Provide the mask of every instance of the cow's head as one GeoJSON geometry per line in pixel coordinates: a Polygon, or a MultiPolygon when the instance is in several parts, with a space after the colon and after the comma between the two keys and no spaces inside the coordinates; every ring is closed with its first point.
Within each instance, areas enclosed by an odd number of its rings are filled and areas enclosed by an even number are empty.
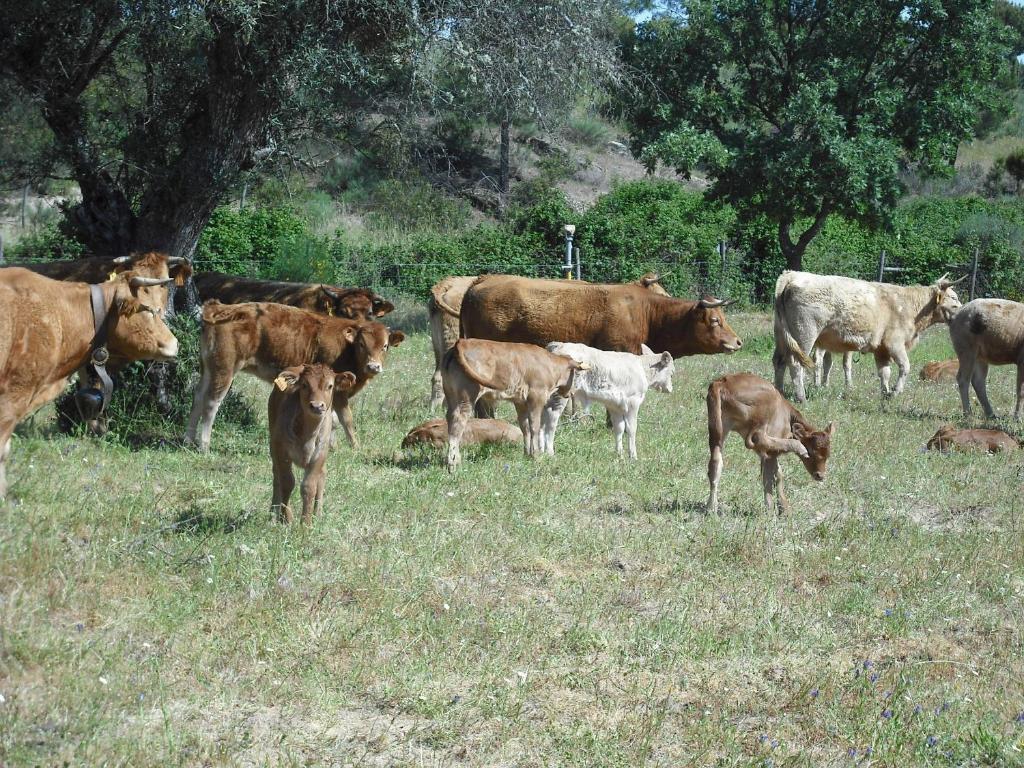
{"type": "Polygon", "coordinates": [[[956,281],[950,281],[945,274],[932,285],[933,295],[932,323],[948,323],[956,313],[962,305],[957,294],[951,287],[966,279],[967,275],[956,281]]]}
{"type": "Polygon", "coordinates": [[[801,423],[797,422],[792,425],[792,434],[804,447],[807,453],[806,457],[801,456],[801,460],[809,474],[819,482],[824,480],[827,472],[826,464],[830,454],[831,439],[835,430],[834,423],[830,422],[824,430],[807,430],[801,423]]]}
{"type": "Polygon", "coordinates": [[[405,339],[405,335],[400,331],[393,331],[380,323],[373,322],[346,329],[346,337],[353,346],[357,374],[367,378],[371,378],[382,371],[387,353],[391,347],[396,347],[405,339]]]}
{"type": "Polygon", "coordinates": [[[652,362],[645,360],[643,364],[649,368],[646,372],[650,388],[662,392],[669,393],[673,392],[672,377],[675,371],[674,362],[671,354],[667,351],[662,353],[659,359],[652,362]]]}
{"type": "Polygon", "coordinates": [[[558,381],[555,392],[561,397],[566,398],[570,397],[575,387],[575,379],[578,372],[590,370],[591,366],[587,363],[583,362],[579,362],[567,355],[558,355],[566,360],[566,369],[558,381]]]}
{"type": "Polygon", "coordinates": [[[695,305],[692,310],[694,317],[693,329],[695,345],[705,354],[711,354],[723,352],[729,355],[742,347],[742,341],[729,325],[721,308],[730,305],[733,301],[722,300],[711,297],[703,297],[695,305]]]}
{"type": "Polygon", "coordinates": [[[330,367],[322,364],[307,365],[289,367],[281,371],[274,383],[277,388],[289,394],[296,393],[303,411],[312,416],[323,416],[328,410],[336,392],[342,392],[352,389],[356,382],[355,376],[350,372],[335,373],[330,367]]]}
{"type": "Polygon", "coordinates": [[[394,308],[393,304],[376,295],[371,289],[344,289],[336,288],[326,285],[321,285],[318,300],[318,309],[323,313],[343,318],[372,320],[391,312],[394,308]]]}
{"type": "Polygon", "coordinates": [[[661,283],[661,276],[657,273],[650,272],[645,274],[637,280],[637,284],[647,289],[656,295],[667,296],[671,296],[661,283]]]}
{"type": "Polygon", "coordinates": [[[163,279],[139,276],[132,272],[126,272],[118,277],[110,310],[108,344],[111,355],[130,360],[163,360],[176,358],[179,343],[163,320],[166,306],[166,286],[170,278],[163,279]]]}

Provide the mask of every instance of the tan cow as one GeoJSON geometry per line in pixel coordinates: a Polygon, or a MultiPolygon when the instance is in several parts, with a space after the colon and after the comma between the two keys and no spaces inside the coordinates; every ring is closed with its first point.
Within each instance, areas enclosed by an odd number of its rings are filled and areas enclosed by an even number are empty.
{"type": "MultiPolygon", "coordinates": [[[[500,419],[481,419],[471,418],[466,421],[460,445],[491,444],[503,443],[518,444],[523,440],[523,434],[519,427],[500,419]]],[[[402,445],[403,449],[418,445],[429,445],[439,448],[444,447],[449,439],[446,419],[433,419],[414,427],[403,440],[402,445]]]]}
{"type": "Polygon", "coordinates": [[[691,301],[658,295],[638,285],[610,285],[493,275],[480,278],[465,293],[461,313],[461,328],[463,337],[546,345],[554,341],[581,343],[599,349],[639,354],[644,343],[657,353],[668,351],[674,358],[699,354],[731,353],[742,347],[742,342],[729,326],[721,308],[730,302],[709,298],[691,301]]]}
{"type": "Polygon", "coordinates": [[[785,453],[797,453],[811,477],[820,482],[825,479],[827,462],[835,429],[831,422],[824,430],[817,430],[766,380],[751,373],[736,373],[717,378],[709,386],[707,400],[710,458],[708,468],[710,494],[707,506],[709,513],[718,513],[718,488],[723,466],[722,449],[728,433],[734,431],[742,436],[747,448],[756,452],[760,458],[765,507],[770,512],[776,508],[774,495],[777,491],[779,512],[783,511],[787,503],[783,489],[779,457],[785,453]]]}
{"type": "Polygon", "coordinates": [[[194,281],[201,300],[206,301],[215,299],[225,304],[235,304],[249,302],[274,302],[340,317],[372,320],[390,313],[394,308],[393,304],[376,294],[373,290],[364,288],[350,288],[326,285],[263,280],[214,272],[205,272],[196,274],[194,281]]]}
{"type": "Polygon", "coordinates": [[[776,387],[781,391],[787,365],[796,389],[795,400],[806,400],[803,367],[814,369],[815,365],[810,356],[814,347],[832,353],[859,351],[874,353],[883,397],[902,393],[909,371],[909,352],[916,344],[921,333],[933,324],[947,322],[961,306],[951,282],[943,277],[931,286],[899,286],[836,276],[826,276],[786,270],[776,282],[774,314],[775,348],[773,359],[776,387]],[[894,359],[900,369],[895,385],[890,389],[891,363],[894,359]]]}
{"type": "Polygon", "coordinates": [[[268,417],[270,448],[273,471],[273,491],[271,514],[276,514],[281,522],[291,523],[294,518],[288,502],[296,482],[292,465],[299,465],[304,471],[301,493],[303,507],[302,523],[310,524],[314,514],[321,514],[326,478],[325,466],[331,442],[333,423],[331,406],[336,393],[352,390],[357,378],[350,372],[335,373],[329,366],[317,364],[292,367],[281,371],[274,381],[274,388],[268,400],[268,417]]]}
{"type": "Polygon", "coordinates": [[[442,369],[444,391],[447,404],[448,445],[447,468],[452,473],[461,462],[460,445],[465,427],[478,400],[510,400],[515,408],[523,435],[525,455],[532,456],[542,453],[542,414],[545,405],[554,393],[567,397],[571,394],[575,373],[588,367],[566,356],[553,354],[535,345],[497,342],[470,338],[459,340],[445,356],[442,369]]]}
{"type": "MultiPolygon", "coordinates": [[[[191,262],[183,257],[172,257],[162,252],[153,251],[144,253],[117,257],[92,257],[74,260],[60,260],[31,264],[13,264],[9,266],[19,266],[55,280],[94,284],[104,282],[121,273],[130,271],[136,276],[149,278],[172,279],[175,285],[183,286],[192,272],[191,262]]],[[[165,298],[163,306],[167,305],[166,299],[167,289],[161,290],[165,298]]]]}
{"type": "Polygon", "coordinates": [[[928,450],[937,450],[945,452],[952,449],[965,450],[982,450],[989,453],[994,453],[1006,450],[1016,450],[1019,446],[1018,442],[1011,436],[1004,431],[991,429],[960,429],[950,423],[939,428],[927,444],[928,450]]]}
{"type": "MultiPolygon", "coordinates": [[[[96,334],[90,285],[59,282],[20,268],[0,268],[0,500],[6,496],[6,462],[11,450],[11,436],[17,423],[34,410],[59,395],[74,372],[90,359],[96,334]]],[[[178,348],[177,341],[162,319],[163,280],[141,277],[129,272],[98,286],[108,351],[124,360],[163,360],[175,358],[178,348]]]]}
{"type": "Polygon", "coordinates": [[[1017,365],[1015,420],[1020,420],[1024,401],[1024,304],[1003,299],[975,299],[963,307],[950,324],[950,336],[960,364],[957,379],[964,415],[969,416],[971,412],[969,388],[972,384],[986,415],[990,418],[996,418],[987,394],[986,380],[989,365],[1017,365]]]}
{"type": "Polygon", "coordinates": [[[919,375],[921,380],[936,383],[955,380],[959,369],[959,362],[956,358],[948,360],[940,361],[931,361],[924,365],[919,375]]]}
{"type": "MultiPolygon", "coordinates": [[[[453,346],[460,336],[460,315],[463,298],[467,290],[480,277],[476,276],[453,276],[442,279],[431,288],[431,294],[428,300],[428,312],[435,367],[432,379],[431,409],[437,408],[443,401],[443,391],[441,379],[441,366],[444,355],[453,346]]],[[[632,284],[640,286],[658,295],[669,296],[660,281],[660,275],[648,272],[632,284]]]]}
{"type": "Polygon", "coordinates": [[[356,376],[356,384],[348,391],[335,393],[333,404],[351,446],[358,447],[349,401],[381,370],[389,347],[399,345],[405,338],[401,331],[392,331],[380,323],[334,317],[270,302],[260,302],[226,305],[214,300],[203,305],[203,327],[200,345],[201,377],[196,390],[185,441],[196,445],[202,451],[208,450],[213,422],[235,376],[241,371],[272,383],[281,370],[299,365],[323,363],[337,372],[350,371],[356,376]]]}

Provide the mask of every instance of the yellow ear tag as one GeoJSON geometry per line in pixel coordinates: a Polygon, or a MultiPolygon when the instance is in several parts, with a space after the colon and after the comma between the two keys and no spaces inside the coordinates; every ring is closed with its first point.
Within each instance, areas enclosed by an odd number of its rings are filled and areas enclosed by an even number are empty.
{"type": "Polygon", "coordinates": [[[327,315],[333,317],[334,315],[334,308],[332,303],[328,307],[327,311],[327,315]]]}
{"type": "Polygon", "coordinates": [[[118,273],[115,271],[111,271],[108,276],[107,281],[107,282],[111,282],[115,280],[116,280],[118,273]]]}
{"type": "Polygon", "coordinates": [[[285,391],[288,387],[288,383],[283,376],[279,375],[274,381],[274,385],[281,391],[285,391]]]}

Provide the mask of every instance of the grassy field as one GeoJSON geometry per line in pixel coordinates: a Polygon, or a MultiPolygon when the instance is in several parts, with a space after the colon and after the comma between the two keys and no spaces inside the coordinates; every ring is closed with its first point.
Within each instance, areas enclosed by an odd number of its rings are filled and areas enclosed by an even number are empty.
{"type": "MultiPolygon", "coordinates": [[[[402,435],[429,414],[430,341],[419,333],[392,353],[387,371],[355,402],[362,451],[340,447],[330,458],[326,513],[308,530],[270,522],[271,475],[264,429],[215,428],[212,454],[50,435],[44,411],[15,437],[11,497],[0,509],[0,765],[677,766],[1024,765],[1024,467],[1021,456],[924,454],[922,444],[960,409],[954,387],[922,384],[915,377],[922,362],[951,356],[945,328],[932,329],[913,353],[914,375],[902,400],[882,404],[870,355],[859,360],[852,392],[813,390],[803,412],[815,425],[837,422],[829,477],[815,484],[792,456],[784,460],[792,509],[780,518],[762,512],[757,461],[734,435],[727,444],[721,517],[707,518],[705,387],[715,374],[744,370],[769,375],[770,319],[751,313],[732,318],[746,345],[739,355],[680,359],[673,395],[652,394],[641,412],[638,462],[617,460],[601,419],[562,423],[555,457],[529,462],[514,448],[466,450],[462,473],[449,478],[437,453],[397,453],[402,435]]],[[[1011,370],[993,368],[989,391],[1002,414],[1011,406],[1011,370]]],[[[265,384],[240,379],[264,420],[265,384]]]]}

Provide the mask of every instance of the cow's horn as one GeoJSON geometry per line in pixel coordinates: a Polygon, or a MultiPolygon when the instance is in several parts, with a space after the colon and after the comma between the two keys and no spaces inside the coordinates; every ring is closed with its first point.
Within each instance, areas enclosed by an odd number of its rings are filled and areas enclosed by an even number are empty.
{"type": "Polygon", "coordinates": [[[113,258],[111,263],[116,265],[120,265],[129,263],[133,260],[131,256],[122,256],[113,258]]]}
{"type": "Polygon", "coordinates": [[[641,280],[642,285],[646,287],[650,286],[652,284],[660,282],[661,278],[660,274],[656,273],[651,273],[642,277],[641,280]]]}
{"type": "Polygon", "coordinates": [[[333,299],[339,299],[339,294],[335,291],[325,285],[321,284],[320,288],[326,295],[333,299]]]}
{"type": "Polygon", "coordinates": [[[180,256],[169,256],[167,259],[167,265],[189,264],[190,262],[186,257],[180,256]]]}
{"type": "Polygon", "coordinates": [[[129,283],[132,288],[136,288],[165,285],[175,282],[172,278],[163,279],[161,278],[151,278],[136,276],[131,278],[129,283]]]}
{"type": "Polygon", "coordinates": [[[735,302],[735,300],[714,299],[702,298],[698,303],[703,308],[718,308],[726,306],[735,302]]]}

